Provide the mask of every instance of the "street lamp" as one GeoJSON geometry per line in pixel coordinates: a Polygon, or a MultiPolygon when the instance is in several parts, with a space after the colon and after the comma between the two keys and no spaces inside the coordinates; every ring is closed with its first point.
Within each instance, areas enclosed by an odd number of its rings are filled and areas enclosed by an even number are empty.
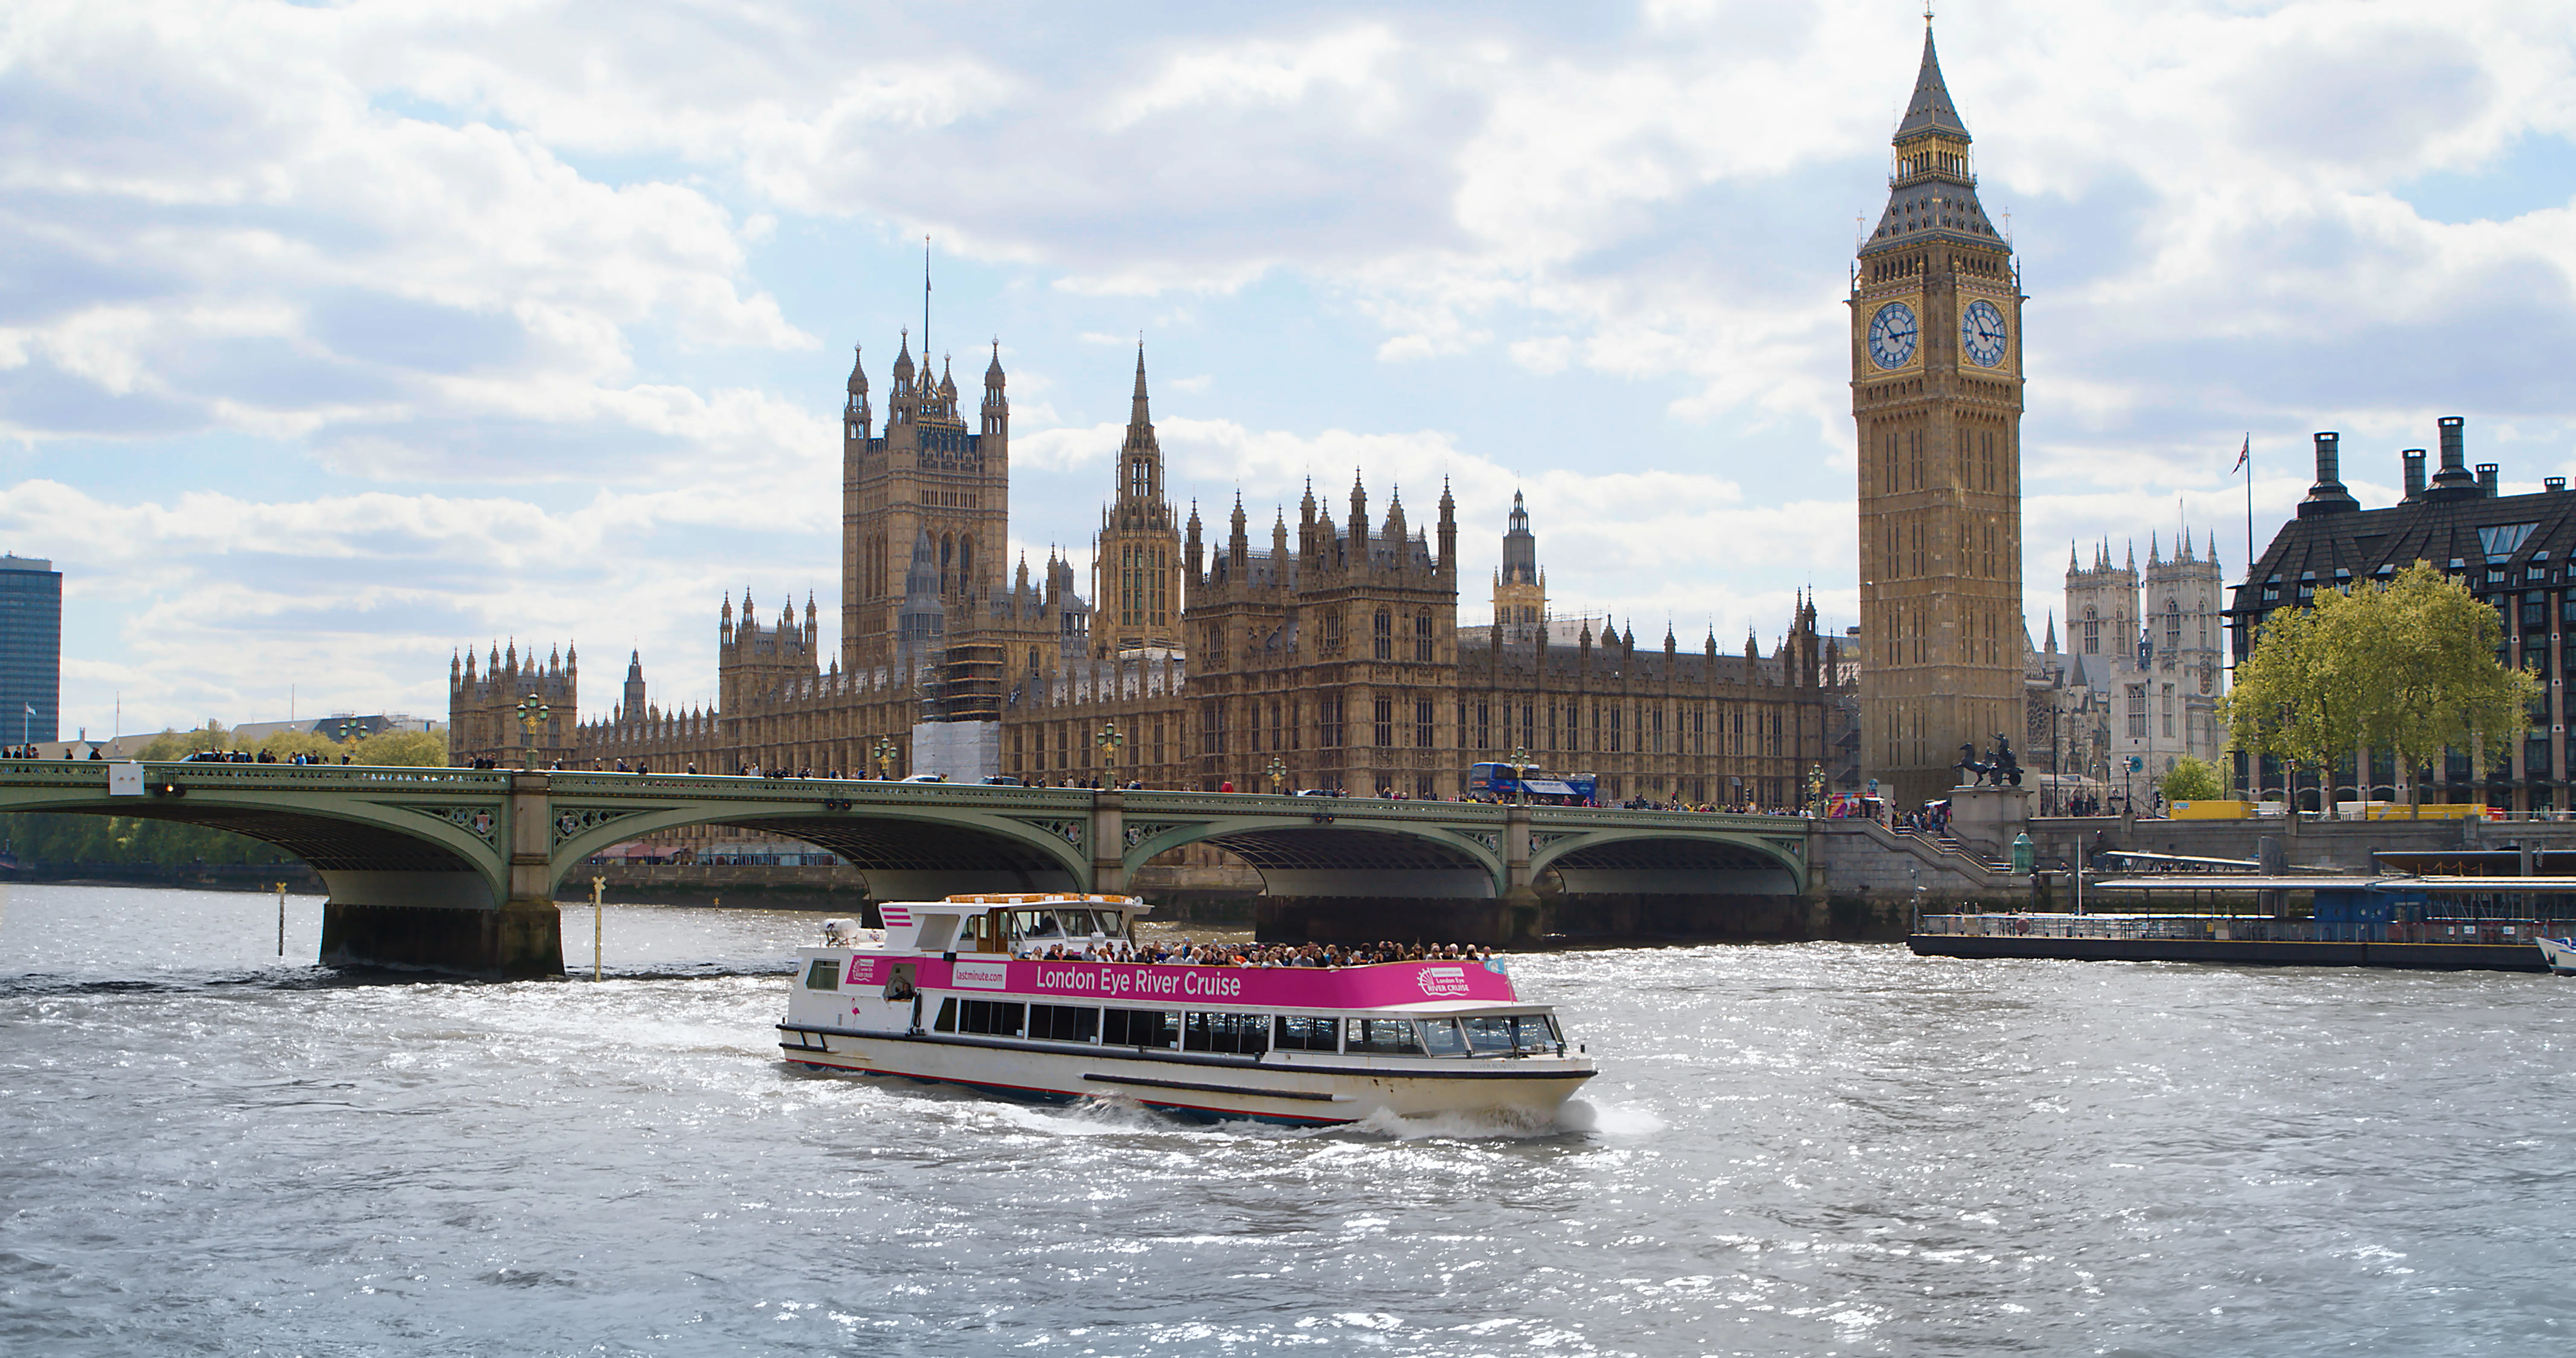
{"type": "Polygon", "coordinates": [[[1516,746],[1512,755],[1516,804],[1527,805],[1526,774],[1530,766],[1525,746],[1516,746]]]}
{"type": "Polygon", "coordinates": [[[1095,744],[1103,751],[1104,767],[1109,773],[1108,784],[1114,788],[1116,784],[1115,774],[1118,752],[1126,740],[1113,720],[1105,723],[1095,738],[1095,744]]]}
{"type": "Polygon", "coordinates": [[[1273,795],[1279,795],[1287,775],[1287,769],[1281,759],[1274,755],[1264,770],[1271,784],[1273,795]]]}
{"type": "Polygon", "coordinates": [[[536,733],[550,718],[550,708],[531,692],[518,706],[518,719],[523,728],[523,763],[526,770],[536,770],[536,733]]]}
{"type": "Polygon", "coordinates": [[[354,749],[354,742],[358,735],[363,732],[363,724],[353,720],[344,720],[336,725],[336,742],[354,749]]]}
{"type": "Polygon", "coordinates": [[[879,781],[886,779],[897,750],[890,738],[880,737],[874,746],[872,752],[879,781]]]}
{"type": "Polygon", "coordinates": [[[1814,814],[1817,819],[1823,819],[1825,815],[1824,795],[1825,779],[1820,765],[1811,765],[1808,777],[1809,791],[1809,801],[1814,810],[1814,814]]]}

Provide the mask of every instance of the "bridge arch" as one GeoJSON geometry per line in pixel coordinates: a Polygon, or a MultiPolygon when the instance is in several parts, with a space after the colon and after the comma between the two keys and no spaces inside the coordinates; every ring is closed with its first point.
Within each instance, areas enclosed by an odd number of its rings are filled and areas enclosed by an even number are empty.
{"type": "Polygon", "coordinates": [[[1029,819],[958,807],[924,806],[785,804],[775,800],[712,801],[643,807],[556,805],[550,835],[550,887],[558,885],[592,856],[614,845],[668,830],[713,825],[768,831],[813,844],[842,858],[865,875],[873,898],[900,900],[974,891],[1087,890],[1092,874],[1084,846],[1089,824],[1087,812],[1029,819]]]}
{"type": "Polygon", "coordinates": [[[1611,893],[1793,896],[1804,890],[1807,869],[1801,854],[1764,836],[1714,833],[1677,827],[1624,827],[1542,836],[1547,841],[1533,846],[1530,861],[1532,877],[1553,870],[1569,893],[1611,893]]]}
{"type": "Polygon", "coordinates": [[[1497,898],[1508,892],[1509,882],[1497,834],[1401,820],[1309,812],[1232,814],[1180,823],[1139,824],[1141,813],[1130,811],[1129,840],[1123,859],[1128,876],[1161,854],[1196,843],[1211,843],[1242,859],[1263,877],[1267,895],[1285,897],[1497,898]]]}
{"type": "MultiPolygon", "coordinates": [[[[156,769],[150,784],[180,786],[182,794],[122,797],[102,802],[101,775],[36,787],[16,778],[0,794],[0,811],[93,815],[155,820],[224,830],[284,850],[320,873],[334,900],[361,901],[392,895],[407,903],[490,910],[506,898],[508,885],[495,787],[448,805],[372,800],[363,793],[320,804],[302,788],[228,785],[218,772],[233,766],[187,766],[156,769]]],[[[330,791],[348,791],[360,776],[333,768],[330,791]]],[[[416,791],[413,778],[399,774],[389,790],[416,791]]]]}

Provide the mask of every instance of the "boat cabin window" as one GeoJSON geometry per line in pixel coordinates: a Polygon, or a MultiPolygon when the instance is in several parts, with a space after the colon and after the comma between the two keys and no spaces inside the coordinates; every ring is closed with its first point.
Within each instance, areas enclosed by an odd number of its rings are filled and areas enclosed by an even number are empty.
{"type": "Polygon", "coordinates": [[[1408,1019],[1370,1019],[1352,1018],[1345,1021],[1344,1051],[1356,1054],[1425,1055],[1413,1021],[1408,1019]]]}
{"type": "Polygon", "coordinates": [[[1060,1006],[1031,1004],[1029,1008],[1027,1036],[1033,1039],[1085,1042],[1091,1042],[1100,1035],[1100,1010],[1089,1006],[1060,1006]]]}
{"type": "Polygon", "coordinates": [[[1103,1010],[1101,1036],[1103,1045],[1172,1049],[1179,1045],[1182,1014],[1178,1011],[1140,1010],[1112,1008],[1103,1010]]]}
{"type": "Polygon", "coordinates": [[[1544,1052],[1563,1046],[1563,1039],[1549,1016],[1541,1014],[1512,1015],[1516,1050],[1527,1053],[1544,1052]]]}
{"type": "Polygon", "coordinates": [[[1340,1020],[1331,1017],[1282,1015],[1276,1019],[1273,1045],[1280,1050],[1330,1052],[1338,1051],[1340,1020]]]}
{"type": "Polygon", "coordinates": [[[1025,1029],[1027,1005],[1018,1002],[963,1000],[952,997],[944,999],[934,1024],[934,1031],[1021,1037],[1025,1029]]]}
{"type": "Polygon", "coordinates": [[[1511,1054],[1515,1049],[1514,1022],[1510,1016],[1476,1016],[1461,1019],[1472,1054],[1482,1056],[1511,1054]]]}
{"type": "Polygon", "coordinates": [[[1077,907],[1054,907],[1043,909],[1020,909],[993,912],[1003,919],[1007,942],[1034,941],[1069,941],[1086,939],[1096,932],[1113,939],[1123,937],[1121,917],[1116,913],[1077,907]]]}
{"type": "Polygon", "coordinates": [[[822,958],[811,961],[805,982],[806,989],[818,991],[834,991],[838,989],[840,965],[837,959],[822,958]]]}
{"type": "Polygon", "coordinates": [[[1183,1050],[1257,1055],[1268,1050],[1271,1024],[1267,1015],[1191,1012],[1187,1014],[1183,1050]]]}
{"type": "Polygon", "coordinates": [[[1460,1057],[1468,1054],[1467,1043],[1455,1019],[1442,1018],[1417,1021],[1421,1040],[1430,1055],[1437,1057],[1460,1057]]]}

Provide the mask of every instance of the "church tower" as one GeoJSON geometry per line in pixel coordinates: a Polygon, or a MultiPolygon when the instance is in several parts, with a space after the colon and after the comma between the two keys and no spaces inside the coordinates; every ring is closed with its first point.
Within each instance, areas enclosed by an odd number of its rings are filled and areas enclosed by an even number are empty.
{"type": "Polygon", "coordinates": [[[883,432],[872,432],[868,381],[855,358],[845,401],[842,667],[851,672],[889,663],[898,648],[900,617],[908,603],[919,605],[908,587],[922,541],[930,543],[930,599],[962,626],[1003,589],[1008,511],[1008,401],[997,346],[985,376],[978,424],[972,427],[961,415],[959,389],[948,371],[932,375],[927,350],[917,371],[908,349],[908,332],[894,362],[883,432]]]}
{"type": "Polygon", "coordinates": [[[1861,246],[1850,284],[1852,391],[1858,438],[1858,498],[1862,632],[1862,767],[1901,806],[1944,795],[1961,747],[2022,730],[2019,427],[2023,404],[2021,295],[2010,247],[1990,223],[1977,198],[1968,133],[1945,88],[1928,22],[1917,84],[1895,136],[1890,196],[1880,224],[1861,246]]]}
{"type": "Polygon", "coordinates": [[[1505,643],[1532,642],[1544,626],[1548,615],[1545,577],[1537,562],[1535,540],[1521,493],[1516,491],[1502,544],[1502,561],[1493,582],[1493,616],[1496,633],[1505,643]]]}
{"type": "Polygon", "coordinates": [[[1094,612],[1090,633],[1092,653],[1103,658],[1154,652],[1168,655],[1181,649],[1182,586],[1180,540],[1173,509],[1165,497],[1163,460],[1150,417],[1143,349],[1139,345],[1130,420],[1119,456],[1114,501],[1105,509],[1094,552],[1094,612]]]}

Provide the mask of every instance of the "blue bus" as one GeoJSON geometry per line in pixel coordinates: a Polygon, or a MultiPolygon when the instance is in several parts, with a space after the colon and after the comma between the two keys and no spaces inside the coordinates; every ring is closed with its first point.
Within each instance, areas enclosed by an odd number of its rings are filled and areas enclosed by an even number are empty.
{"type": "Polygon", "coordinates": [[[1485,762],[1470,766],[1467,794],[1473,801],[1504,802],[1525,799],[1529,804],[1579,806],[1596,804],[1597,775],[1587,774],[1551,775],[1529,766],[1517,770],[1512,764],[1485,762]]]}

